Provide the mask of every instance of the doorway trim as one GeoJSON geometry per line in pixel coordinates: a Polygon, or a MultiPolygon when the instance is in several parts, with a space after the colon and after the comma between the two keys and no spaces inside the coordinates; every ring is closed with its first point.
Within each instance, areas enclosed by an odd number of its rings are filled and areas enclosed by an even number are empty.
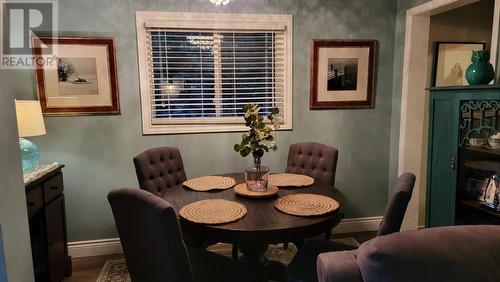
{"type": "MultiPolygon", "coordinates": [[[[426,187],[427,151],[427,97],[425,89],[427,85],[429,40],[430,26],[430,20],[431,16],[479,1],[480,0],[432,0],[423,4],[407,10],[406,15],[404,58],[402,81],[402,90],[400,122],[398,165],[398,175],[408,171],[416,175],[415,188],[405,216],[402,230],[413,230],[419,228],[419,216],[421,197],[426,187]]],[[[495,0],[491,47],[492,52],[491,63],[496,66],[498,47],[498,39],[500,11],[500,0],[495,0]]]]}

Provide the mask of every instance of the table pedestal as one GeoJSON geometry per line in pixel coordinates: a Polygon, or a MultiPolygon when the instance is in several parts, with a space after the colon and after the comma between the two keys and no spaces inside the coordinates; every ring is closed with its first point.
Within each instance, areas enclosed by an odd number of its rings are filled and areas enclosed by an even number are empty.
{"type": "Polygon", "coordinates": [[[257,275],[260,279],[260,281],[269,281],[267,280],[286,281],[285,272],[285,265],[279,262],[270,260],[263,262],[264,257],[263,256],[268,248],[268,244],[259,243],[257,240],[252,242],[243,242],[237,245],[243,254],[243,259],[245,263],[251,271],[255,271],[257,275]]]}
{"type": "Polygon", "coordinates": [[[239,243],[238,246],[240,250],[243,254],[243,258],[245,263],[251,271],[256,271],[257,277],[261,277],[261,281],[266,281],[266,272],[264,268],[262,263],[263,255],[268,248],[268,244],[258,242],[257,240],[253,241],[254,242],[247,241],[239,243]]]}

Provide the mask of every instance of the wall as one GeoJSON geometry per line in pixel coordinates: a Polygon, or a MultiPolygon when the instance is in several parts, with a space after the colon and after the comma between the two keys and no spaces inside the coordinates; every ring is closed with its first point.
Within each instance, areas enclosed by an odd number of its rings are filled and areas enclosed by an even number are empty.
{"type": "MultiPolygon", "coordinates": [[[[402,75],[403,71],[405,35],[406,13],[408,9],[412,8],[430,1],[424,0],[398,0],[396,21],[395,40],[394,63],[393,95],[392,102],[391,126],[390,149],[390,160],[389,179],[392,179],[397,176],[398,168],[399,140],[401,105],[402,75]]],[[[477,21],[483,22],[484,12],[483,10],[480,17],[471,17],[472,21],[477,18],[481,18],[477,21]]],[[[481,10],[481,4],[489,5],[486,3],[472,4],[477,9],[481,10]]],[[[423,207],[425,203],[420,202],[420,206],[423,207]]],[[[443,19],[447,16],[440,18],[438,15],[437,19],[443,19]]],[[[421,225],[423,222],[423,218],[421,218],[421,225]]],[[[480,26],[484,26],[486,24],[480,24],[480,26]]],[[[497,60],[497,70],[499,65],[497,60]]],[[[422,195],[420,198],[425,199],[422,195]]],[[[452,10],[450,14],[454,13],[452,10]]],[[[487,2],[490,0],[484,0],[487,2]]]]}
{"type": "Polygon", "coordinates": [[[15,91],[11,83],[7,83],[9,77],[15,77],[16,72],[12,71],[0,70],[0,118],[1,124],[0,145],[0,213],[0,223],[3,239],[6,268],[9,282],[26,282],[34,280],[28,228],[28,224],[26,203],[22,173],[15,112],[14,103],[14,95],[15,91]]]}
{"type": "MultiPolygon", "coordinates": [[[[383,215],[387,199],[387,188],[392,181],[388,181],[391,108],[396,4],[393,0],[378,1],[306,0],[237,0],[225,7],[216,7],[207,0],[146,0],[142,1],[122,0],[103,1],[99,0],[60,0],[59,5],[60,36],[115,36],[118,50],[119,81],[122,115],[111,116],[45,117],[47,135],[32,139],[41,147],[42,161],[51,162],[56,160],[67,165],[64,170],[69,240],[74,241],[116,237],[115,227],[106,196],[111,189],[118,187],[137,187],[132,160],[134,156],[146,149],[157,146],[174,146],[180,148],[189,177],[232,171],[242,171],[248,162],[232,150],[233,144],[239,141],[240,133],[142,136],[138,76],[135,24],[135,11],[144,10],[168,11],[255,13],[269,13],[292,14],[294,19],[294,131],[282,131],[277,134],[279,150],[265,155],[264,160],[275,172],[284,170],[288,147],[292,143],[312,140],[332,145],[340,150],[336,186],[344,192],[347,199],[346,218],[353,218],[383,215]],[[310,41],[314,38],[361,39],[378,39],[376,90],[376,108],[369,110],[338,110],[310,111],[308,107],[309,91],[309,79],[310,41]]],[[[8,76],[18,98],[35,98],[33,71],[19,71],[8,76]]]]}
{"type": "Polygon", "coordinates": [[[5,258],[3,244],[3,238],[1,229],[1,225],[0,227],[0,281],[7,281],[7,272],[5,262],[5,258]]]}
{"type": "Polygon", "coordinates": [[[396,24],[395,33],[394,63],[393,70],[394,75],[393,78],[393,94],[391,103],[392,107],[391,114],[390,150],[390,156],[389,179],[395,179],[398,175],[399,140],[401,111],[402,79],[404,56],[405,33],[406,19],[406,10],[426,2],[428,0],[398,0],[397,3],[396,24]]]}

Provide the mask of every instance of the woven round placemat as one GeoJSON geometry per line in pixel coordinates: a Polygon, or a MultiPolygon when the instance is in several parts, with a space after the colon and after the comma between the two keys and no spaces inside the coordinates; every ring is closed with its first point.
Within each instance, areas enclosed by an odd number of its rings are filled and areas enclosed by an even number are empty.
{"type": "Polygon", "coordinates": [[[313,194],[294,194],[277,199],[274,205],[277,209],[284,213],[299,216],[314,216],[323,215],[333,211],[339,208],[339,203],[335,200],[329,197],[321,195],[313,194]]]}
{"type": "Polygon", "coordinates": [[[237,184],[234,188],[235,193],[240,196],[244,197],[253,198],[264,198],[271,197],[277,194],[278,192],[278,187],[277,187],[273,185],[268,185],[267,190],[262,192],[251,191],[247,189],[247,187],[246,183],[237,184]]]}
{"type": "Polygon", "coordinates": [[[239,203],[222,199],[208,199],[189,204],[181,208],[179,215],[187,220],[197,223],[208,224],[219,224],[232,222],[243,218],[247,212],[245,206],[239,203]]]}
{"type": "Polygon", "coordinates": [[[314,179],[311,177],[305,175],[288,173],[282,173],[280,174],[273,174],[269,176],[269,183],[276,186],[281,187],[287,187],[293,186],[297,187],[308,186],[314,184],[314,179]]]}
{"type": "Polygon", "coordinates": [[[232,177],[214,176],[202,176],[204,177],[199,177],[187,180],[188,181],[182,182],[184,186],[196,191],[224,190],[232,187],[236,185],[236,181],[232,177]]]}

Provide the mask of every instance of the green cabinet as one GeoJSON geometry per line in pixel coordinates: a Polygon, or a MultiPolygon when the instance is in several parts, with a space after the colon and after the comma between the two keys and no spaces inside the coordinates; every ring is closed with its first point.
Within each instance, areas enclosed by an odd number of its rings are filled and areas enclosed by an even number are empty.
{"type": "Polygon", "coordinates": [[[495,133],[499,130],[500,111],[499,107],[500,101],[500,86],[476,86],[474,87],[438,87],[429,89],[429,130],[426,203],[426,226],[430,227],[450,225],[454,225],[456,218],[457,196],[457,188],[464,183],[457,183],[463,179],[457,177],[465,159],[460,159],[462,149],[467,147],[469,138],[484,137],[495,133]]]}

